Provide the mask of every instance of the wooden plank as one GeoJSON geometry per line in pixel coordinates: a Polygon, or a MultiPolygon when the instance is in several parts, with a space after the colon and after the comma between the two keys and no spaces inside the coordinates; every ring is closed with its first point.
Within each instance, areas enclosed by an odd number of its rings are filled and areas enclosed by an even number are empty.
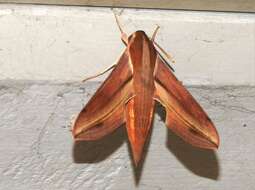
{"type": "Polygon", "coordinates": [[[148,8],[168,9],[195,10],[203,10],[222,11],[245,12],[255,12],[255,0],[170,0],[172,1],[166,0],[157,0],[159,1],[151,0],[125,0],[127,1],[119,0],[0,0],[0,3],[21,3],[44,4],[68,5],[78,5],[95,6],[118,7],[148,8]]]}

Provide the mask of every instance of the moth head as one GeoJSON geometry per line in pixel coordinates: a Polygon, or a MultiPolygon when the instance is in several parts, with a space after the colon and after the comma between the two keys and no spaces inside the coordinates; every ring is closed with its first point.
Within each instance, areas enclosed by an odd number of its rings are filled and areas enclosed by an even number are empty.
{"type": "Polygon", "coordinates": [[[139,30],[131,34],[128,38],[128,43],[130,43],[136,40],[141,40],[145,39],[149,40],[149,39],[145,32],[141,30],[139,30]]]}

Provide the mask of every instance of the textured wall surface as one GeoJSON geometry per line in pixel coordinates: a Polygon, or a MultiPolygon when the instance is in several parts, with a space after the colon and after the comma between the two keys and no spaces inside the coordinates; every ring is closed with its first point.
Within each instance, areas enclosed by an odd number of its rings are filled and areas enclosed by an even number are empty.
{"type": "Polygon", "coordinates": [[[151,139],[147,149],[142,167],[135,170],[132,166],[125,128],[121,128],[111,135],[99,141],[74,144],[69,129],[72,115],[79,112],[83,105],[94,92],[99,83],[75,84],[54,84],[40,83],[34,84],[1,81],[0,86],[0,140],[0,189],[22,190],[33,189],[51,189],[58,190],[69,189],[82,190],[86,189],[97,190],[120,190],[140,189],[145,190],[194,189],[198,190],[211,189],[254,190],[255,156],[254,150],[255,140],[254,136],[255,132],[254,124],[255,120],[255,87],[221,87],[217,88],[201,87],[188,88],[206,110],[216,125],[221,138],[220,148],[217,152],[200,150],[192,147],[181,140],[164,126],[164,111],[162,107],[157,106],[151,139]]]}
{"type": "MultiPolygon", "coordinates": [[[[112,65],[117,60],[124,48],[120,39],[120,35],[111,9],[99,8],[48,6],[34,6],[0,5],[0,79],[44,80],[73,81],[92,75],[112,65]]],[[[176,61],[175,69],[178,75],[186,84],[235,85],[246,85],[255,84],[255,14],[238,13],[192,12],[161,10],[145,10],[125,9],[121,14],[120,19],[124,29],[129,34],[139,29],[146,31],[150,36],[157,25],[162,26],[157,37],[157,42],[167,51],[171,52],[176,61]]]]}

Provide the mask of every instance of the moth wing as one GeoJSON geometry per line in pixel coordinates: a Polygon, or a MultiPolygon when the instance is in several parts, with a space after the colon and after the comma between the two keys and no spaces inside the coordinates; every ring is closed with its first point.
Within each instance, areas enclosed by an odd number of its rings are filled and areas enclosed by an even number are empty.
{"type": "Polygon", "coordinates": [[[170,69],[162,59],[158,53],[156,64],[155,76],[155,85],[156,89],[154,98],[160,102],[166,109],[166,126],[170,129],[184,140],[189,143],[200,148],[213,149],[217,148],[219,144],[219,137],[215,127],[210,119],[202,108],[188,91],[182,84],[174,75],[170,69]]]}
{"type": "Polygon", "coordinates": [[[129,60],[128,52],[126,49],[121,56],[116,66],[111,73],[104,82],[99,88],[94,95],[80,113],[76,119],[74,123],[72,131],[73,135],[76,140],[96,140],[110,133],[121,125],[125,122],[124,114],[124,110],[125,102],[133,95],[132,88],[132,71],[128,62],[129,60]]]}

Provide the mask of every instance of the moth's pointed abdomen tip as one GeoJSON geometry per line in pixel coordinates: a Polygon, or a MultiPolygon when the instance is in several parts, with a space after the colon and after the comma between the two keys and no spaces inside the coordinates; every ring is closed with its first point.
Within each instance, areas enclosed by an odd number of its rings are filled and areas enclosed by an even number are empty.
{"type": "Polygon", "coordinates": [[[131,141],[130,143],[132,152],[133,162],[135,167],[138,167],[140,161],[142,157],[143,151],[144,142],[142,141],[143,142],[139,141],[131,141]]]}
{"type": "Polygon", "coordinates": [[[141,158],[141,153],[140,155],[135,154],[133,155],[134,165],[136,169],[139,165],[141,158]]]}
{"type": "Polygon", "coordinates": [[[134,159],[132,160],[134,160],[134,164],[135,168],[137,168],[139,164],[139,161],[138,161],[134,159]]]}

